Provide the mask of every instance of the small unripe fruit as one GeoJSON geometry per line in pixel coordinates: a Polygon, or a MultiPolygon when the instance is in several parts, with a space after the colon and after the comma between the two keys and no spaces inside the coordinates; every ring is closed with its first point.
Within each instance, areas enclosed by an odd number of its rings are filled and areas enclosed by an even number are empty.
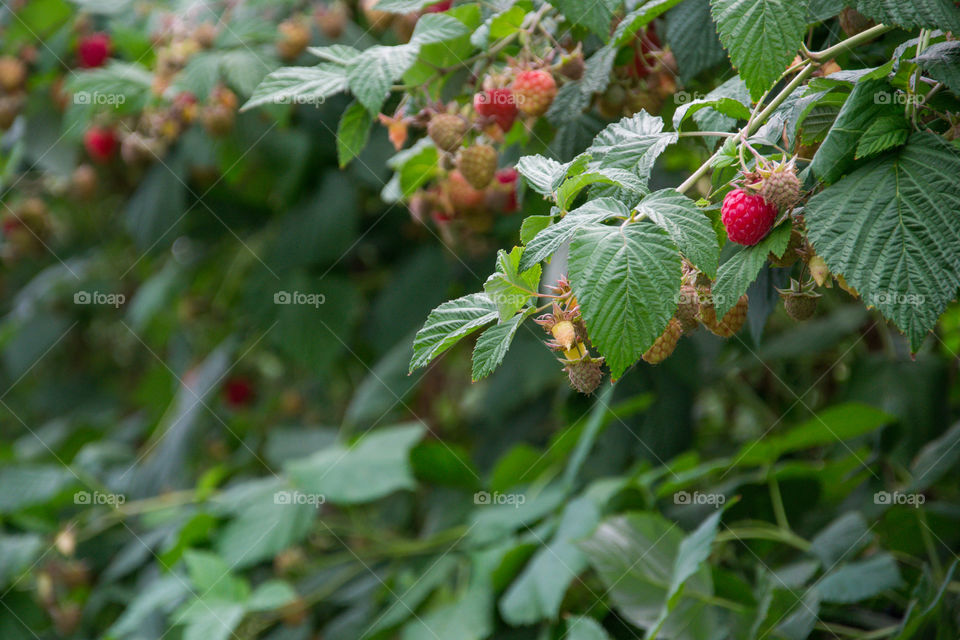
{"type": "Polygon", "coordinates": [[[685,334],[694,331],[699,325],[697,318],[699,307],[697,290],[691,285],[683,285],[680,290],[678,298],[678,308],[676,316],[685,334]]]}
{"type": "Polygon", "coordinates": [[[462,214],[468,214],[483,208],[485,204],[485,193],[481,190],[475,189],[459,171],[455,170],[449,173],[448,179],[445,184],[445,192],[455,212],[462,214]]]}
{"type": "Polygon", "coordinates": [[[16,58],[11,56],[2,56],[0,59],[0,88],[9,93],[17,90],[23,86],[26,78],[26,67],[23,62],[16,58]]]}
{"type": "Polygon", "coordinates": [[[746,320],[748,309],[748,298],[745,293],[722,319],[718,320],[713,302],[701,302],[699,316],[701,323],[710,331],[716,335],[725,338],[729,338],[739,332],[746,320]]]}
{"type": "Polygon", "coordinates": [[[9,95],[0,95],[0,130],[6,130],[10,128],[21,111],[24,101],[24,95],[21,93],[9,95]]]}
{"type": "Polygon", "coordinates": [[[683,327],[677,317],[672,317],[669,322],[663,333],[659,336],[651,347],[643,354],[642,359],[650,364],[656,365],[662,362],[672,354],[676,347],[680,338],[684,333],[683,327]]]}
{"type": "Polygon", "coordinates": [[[283,22],[278,26],[279,37],[276,44],[277,50],[280,56],[285,59],[290,60],[297,58],[307,47],[310,41],[310,29],[300,21],[291,19],[283,22]]]}
{"type": "Polygon", "coordinates": [[[566,351],[570,350],[577,340],[576,330],[574,325],[569,319],[558,323],[551,328],[551,333],[558,344],[566,351]]]}
{"type": "Polygon", "coordinates": [[[374,9],[380,0],[361,0],[360,7],[371,29],[380,32],[386,30],[393,21],[394,15],[388,12],[374,9]]]}
{"type": "Polygon", "coordinates": [[[212,47],[216,39],[218,32],[215,24],[208,22],[204,22],[196,26],[192,36],[199,46],[205,49],[208,49],[212,47]]]}
{"type": "Polygon", "coordinates": [[[438,148],[444,151],[452,152],[459,148],[468,129],[468,123],[458,115],[442,113],[432,117],[428,125],[427,133],[438,148]]]}
{"type": "Polygon", "coordinates": [[[340,38],[349,19],[349,10],[345,3],[339,0],[327,6],[322,4],[317,8],[316,17],[317,24],[320,30],[328,39],[335,40],[340,38]]]}
{"type": "Polygon", "coordinates": [[[488,145],[475,145],[461,150],[458,157],[457,168],[467,181],[476,189],[485,189],[493,179],[496,172],[498,159],[496,150],[488,145]]]}
{"type": "Polygon", "coordinates": [[[599,386],[603,378],[603,373],[601,367],[602,359],[593,359],[587,356],[580,359],[566,364],[564,370],[568,375],[569,381],[572,388],[581,393],[588,395],[593,393],[599,386]]]}
{"type": "Polygon", "coordinates": [[[81,200],[89,200],[96,195],[98,179],[95,168],[89,164],[82,164],[77,166],[73,172],[71,179],[71,189],[74,196],[81,200]]]}

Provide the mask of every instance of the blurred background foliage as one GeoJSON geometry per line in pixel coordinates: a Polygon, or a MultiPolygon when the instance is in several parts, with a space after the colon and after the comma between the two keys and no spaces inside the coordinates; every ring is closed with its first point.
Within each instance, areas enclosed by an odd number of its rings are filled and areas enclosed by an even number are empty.
{"type": "MultiPolygon", "coordinates": [[[[226,134],[213,135],[202,119],[183,125],[153,158],[123,156],[93,167],[83,152],[85,133],[104,119],[104,110],[62,97],[85,90],[126,96],[110,121],[137,131],[139,116],[174,96],[190,91],[205,110],[224,86],[243,99],[279,61],[276,24],[294,14],[308,19],[312,43],[375,43],[368,14],[342,4],[254,1],[225,3],[32,0],[4,5],[2,53],[31,59],[22,112],[1,140],[4,217],[42,204],[41,226],[24,235],[5,223],[0,332],[0,638],[405,638],[629,638],[658,615],[677,565],[694,562],[672,601],[662,635],[682,638],[957,637],[959,583],[953,572],[960,536],[956,363],[960,326],[955,309],[915,359],[897,334],[843,293],[825,295],[817,319],[798,326],[767,301],[779,276],[770,270],[751,291],[751,330],[728,342],[700,331],[660,368],[641,365],[591,399],[570,391],[540,334],[522,331],[499,372],[471,385],[469,348],[458,347],[425,371],[407,376],[413,334],[437,303],[479,289],[500,245],[514,243],[522,215],[504,216],[486,236],[467,246],[446,244],[401,206],[381,203],[391,148],[384,128],[375,127],[370,146],[343,172],[337,166],[335,131],[348,99],[238,113],[226,134]],[[96,70],[77,70],[77,40],[100,30],[112,34],[114,60],[96,70]],[[160,73],[179,45],[202,23],[218,25],[215,43],[160,73]],[[678,504],[679,491],[725,497],[722,526],[713,504],[678,504]],[[876,503],[877,490],[926,496],[922,506],[876,503]],[[320,306],[274,303],[281,291],[323,295],[320,306]],[[321,506],[277,502],[284,490],[324,496],[321,506]],[[122,304],[79,304],[84,294],[123,295],[122,304]],[[331,32],[329,14],[344,9],[354,16],[331,32]],[[93,168],[92,194],[78,181],[77,167],[93,168]],[[484,504],[484,495],[505,496],[511,503],[484,504]]],[[[672,184],[706,156],[694,143],[667,151],[654,175],[654,186],[672,184]]],[[[690,76],[690,88],[712,89],[710,71],[690,76]]]]}

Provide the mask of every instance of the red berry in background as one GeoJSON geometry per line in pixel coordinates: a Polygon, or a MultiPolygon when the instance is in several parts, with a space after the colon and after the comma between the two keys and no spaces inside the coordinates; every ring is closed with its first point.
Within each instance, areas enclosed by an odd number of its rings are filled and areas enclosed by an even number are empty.
{"type": "Polygon", "coordinates": [[[448,10],[452,7],[453,0],[442,0],[442,1],[427,7],[426,11],[430,13],[437,13],[444,12],[448,10]]]}
{"type": "Polygon", "coordinates": [[[516,186],[517,188],[518,172],[513,168],[505,168],[497,171],[493,182],[488,189],[487,198],[489,207],[504,213],[511,213],[516,212],[518,208],[517,193],[516,186]]]}
{"type": "Polygon", "coordinates": [[[512,90],[508,88],[498,88],[478,92],[474,97],[474,109],[480,116],[492,118],[505,134],[511,129],[518,114],[517,104],[512,90]]]}
{"type": "Polygon", "coordinates": [[[93,127],[86,132],[84,138],[85,149],[92,160],[99,163],[104,163],[109,162],[115,153],[117,148],[117,139],[113,129],[98,127],[93,127]]]}
{"type": "Polygon", "coordinates": [[[557,87],[555,79],[549,72],[542,70],[529,70],[518,73],[512,86],[518,109],[525,114],[532,116],[542,116],[547,112],[557,94],[557,87]]]}
{"type": "Polygon", "coordinates": [[[778,209],[773,205],[767,202],[759,195],[753,195],[743,189],[737,188],[727,194],[723,202],[721,212],[721,219],[730,240],[741,245],[751,246],[756,244],[769,233],[778,214],[778,209]]]}
{"type": "Polygon", "coordinates": [[[252,383],[249,379],[240,376],[230,378],[226,382],[223,391],[224,399],[228,406],[235,408],[241,408],[250,404],[254,396],[254,388],[252,383]]]}
{"type": "Polygon", "coordinates": [[[106,33],[98,32],[82,38],[79,42],[77,50],[79,58],[80,66],[84,68],[93,68],[102,66],[109,57],[112,49],[112,44],[110,36],[106,33]]]}
{"type": "Polygon", "coordinates": [[[646,77],[651,72],[658,62],[657,56],[653,54],[660,52],[662,47],[658,37],[652,25],[637,36],[639,43],[639,48],[636,49],[633,64],[633,73],[636,77],[641,79],[646,77]]]}

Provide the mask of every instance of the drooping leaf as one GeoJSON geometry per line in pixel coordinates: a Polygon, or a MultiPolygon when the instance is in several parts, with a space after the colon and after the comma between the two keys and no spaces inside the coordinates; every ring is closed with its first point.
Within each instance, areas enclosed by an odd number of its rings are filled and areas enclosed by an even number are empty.
{"type": "Polygon", "coordinates": [[[873,160],[811,199],[805,211],[810,237],[818,255],[822,256],[833,273],[844,275],[847,283],[859,292],[867,305],[875,307],[907,334],[914,349],[918,347],[960,287],[960,220],[956,215],[960,194],[960,151],[932,133],[913,133],[906,146],[873,160]]]}
{"type": "Polygon", "coordinates": [[[461,339],[482,327],[498,319],[498,310],[496,304],[484,293],[475,293],[442,304],[431,312],[425,324],[416,335],[414,343],[414,351],[410,364],[410,371],[422,367],[455,344],[461,339]]]}
{"type": "Polygon", "coordinates": [[[472,380],[477,381],[489,375],[500,365],[509,349],[515,335],[520,326],[531,313],[520,313],[505,321],[484,331],[477,340],[473,353],[472,380]]]}
{"type": "Polygon", "coordinates": [[[666,326],[675,309],[675,300],[680,287],[681,263],[677,250],[667,233],[649,221],[645,220],[622,226],[609,226],[593,223],[580,228],[573,238],[570,250],[569,275],[593,343],[604,357],[616,380],[650,347],[666,326]]]}
{"type": "Polygon", "coordinates": [[[711,293],[717,315],[722,318],[737,302],[756,278],[771,252],[781,257],[788,244],[791,232],[791,224],[782,224],[770,232],[765,238],[755,245],[741,249],[719,266],[715,283],[713,284],[711,293]]]}
{"type": "Polygon", "coordinates": [[[711,0],[712,15],[718,26],[720,40],[729,53],[732,62],[747,85],[754,100],[758,100],[773,84],[787,67],[799,48],[806,30],[806,10],[805,3],[792,0],[711,0]]]}
{"type": "Polygon", "coordinates": [[[719,246],[716,234],[709,218],[690,199],[673,189],[663,189],[647,196],[637,205],[636,210],[665,230],[686,258],[701,270],[711,277],[716,275],[719,253],[719,246]]]}

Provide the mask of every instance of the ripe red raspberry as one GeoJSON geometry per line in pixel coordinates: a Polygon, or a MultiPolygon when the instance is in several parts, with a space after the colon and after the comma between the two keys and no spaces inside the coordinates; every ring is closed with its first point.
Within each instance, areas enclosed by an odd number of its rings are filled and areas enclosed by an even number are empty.
{"type": "Polygon", "coordinates": [[[557,85],[552,75],[545,70],[531,70],[518,73],[512,87],[516,100],[518,109],[525,114],[533,116],[541,116],[547,112],[557,94],[557,85]]]}
{"type": "Polygon", "coordinates": [[[513,168],[506,168],[497,171],[493,182],[488,190],[487,197],[487,201],[490,208],[506,213],[513,213],[518,209],[517,192],[516,188],[519,173],[513,168]]]}
{"type": "Polygon", "coordinates": [[[102,66],[110,55],[112,48],[112,44],[110,36],[106,33],[98,32],[85,37],[80,40],[77,49],[81,68],[93,68],[102,66]]]}
{"type": "Polygon", "coordinates": [[[751,246],[756,244],[768,234],[778,214],[778,209],[773,205],[767,202],[759,195],[752,195],[743,189],[737,188],[727,194],[722,204],[721,219],[730,240],[741,245],[751,246]]]}
{"type": "Polygon", "coordinates": [[[425,10],[429,13],[437,13],[444,12],[448,10],[452,7],[453,1],[451,0],[441,0],[441,1],[429,6],[425,10]]]}
{"type": "Polygon", "coordinates": [[[84,134],[84,142],[85,148],[88,154],[94,161],[102,164],[110,161],[114,154],[117,148],[117,139],[113,130],[108,128],[96,127],[92,127],[84,134]]]}
{"type": "Polygon", "coordinates": [[[232,408],[240,408],[249,404],[252,400],[254,396],[254,388],[252,382],[247,378],[238,376],[230,378],[225,384],[223,393],[225,402],[232,408]]]}
{"type": "Polygon", "coordinates": [[[498,88],[478,92],[474,97],[474,109],[480,116],[492,118],[505,134],[512,128],[518,113],[517,103],[512,90],[508,88],[498,88]]]}
{"type": "Polygon", "coordinates": [[[461,150],[458,157],[457,168],[466,180],[476,189],[481,190],[487,187],[493,179],[496,172],[498,159],[496,150],[488,145],[478,144],[461,150]]]}

